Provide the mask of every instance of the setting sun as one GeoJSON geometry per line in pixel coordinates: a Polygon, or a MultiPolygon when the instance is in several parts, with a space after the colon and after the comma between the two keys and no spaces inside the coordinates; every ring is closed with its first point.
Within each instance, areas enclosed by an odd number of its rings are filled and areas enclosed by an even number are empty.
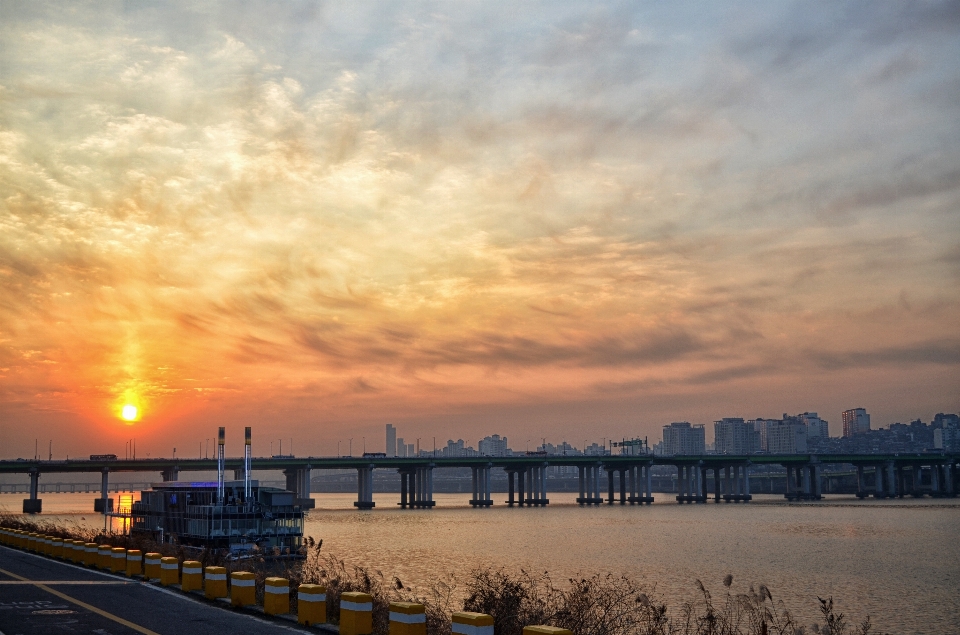
{"type": "Polygon", "coordinates": [[[134,421],[137,417],[138,413],[138,409],[136,406],[129,404],[123,406],[121,414],[122,418],[127,421],[134,421]]]}

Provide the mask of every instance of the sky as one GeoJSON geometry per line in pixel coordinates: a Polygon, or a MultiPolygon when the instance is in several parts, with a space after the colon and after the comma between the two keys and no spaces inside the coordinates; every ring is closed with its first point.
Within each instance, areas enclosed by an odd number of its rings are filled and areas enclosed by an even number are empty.
{"type": "Polygon", "coordinates": [[[960,408],[960,2],[591,3],[13,2],[0,1],[0,457],[30,456],[53,439],[53,457],[124,451],[124,441],[136,437],[140,455],[191,455],[224,424],[230,453],[240,452],[243,425],[254,427],[255,454],[267,454],[266,439],[292,439],[295,454],[334,454],[337,441],[380,452],[388,421],[410,442],[506,435],[514,446],[659,435],[665,423],[817,412],[839,433],[842,409],[865,406],[878,426],[960,408]],[[135,422],[121,419],[125,404],[138,408],[135,422]]]}

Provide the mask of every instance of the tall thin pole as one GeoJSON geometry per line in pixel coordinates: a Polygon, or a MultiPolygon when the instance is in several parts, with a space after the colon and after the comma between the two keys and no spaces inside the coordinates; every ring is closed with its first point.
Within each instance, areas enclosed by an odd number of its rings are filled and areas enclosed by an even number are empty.
{"type": "Polygon", "coordinates": [[[251,479],[252,456],[251,445],[251,427],[245,427],[245,445],[244,468],[244,477],[245,485],[244,489],[245,495],[245,501],[249,502],[252,496],[251,479]]]}
{"type": "Polygon", "coordinates": [[[223,506],[224,503],[225,491],[224,480],[225,458],[224,454],[225,434],[225,427],[219,427],[218,438],[218,454],[217,458],[218,482],[218,488],[217,492],[218,496],[218,503],[223,506]]]}

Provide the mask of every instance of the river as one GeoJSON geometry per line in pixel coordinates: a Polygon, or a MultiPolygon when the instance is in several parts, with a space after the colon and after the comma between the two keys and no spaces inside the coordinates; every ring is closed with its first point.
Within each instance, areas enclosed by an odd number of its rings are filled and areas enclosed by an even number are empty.
{"type": "MultiPolygon", "coordinates": [[[[787,504],[781,497],[760,495],[750,504],[679,505],[668,501],[670,495],[656,494],[660,502],[644,507],[619,505],[582,508],[574,503],[575,494],[557,493],[546,508],[510,508],[470,509],[465,494],[437,494],[433,510],[399,510],[397,494],[375,494],[376,510],[360,512],[352,508],[353,494],[314,494],[319,507],[308,514],[305,533],[323,541],[323,550],[353,564],[364,566],[422,590],[435,581],[463,577],[477,565],[548,572],[558,582],[579,574],[607,573],[626,574],[644,581],[672,608],[697,598],[697,578],[717,597],[723,595],[723,576],[733,575],[732,592],[744,591],[751,584],[763,584],[807,625],[817,619],[817,597],[833,596],[838,608],[854,623],[869,614],[875,632],[939,634],[960,632],[960,499],[858,500],[850,496],[831,496],[820,502],[787,504]]],[[[92,494],[43,494],[43,518],[95,526],[103,522],[92,510],[92,494]]],[[[0,495],[0,510],[19,512],[23,495],[0,495]]]]}

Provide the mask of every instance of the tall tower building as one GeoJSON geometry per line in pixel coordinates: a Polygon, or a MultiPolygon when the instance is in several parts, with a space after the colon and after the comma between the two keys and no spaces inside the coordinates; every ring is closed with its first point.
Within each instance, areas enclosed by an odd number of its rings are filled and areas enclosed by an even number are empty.
{"type": "Polygon", "coordinates": [[[395,457],[397,454],[397,429],[391,424],[386,424],[386,448],[385,452],[387,457],[395,457]]]}
{"type": "Polygon", "coordinates": [[[843,437],[852,437],[858,434],[867,433],[870,429],[870,416],[864,408],[856,408],[843,411],[842,415],[843,437]]]}
{"type": "Polygon", "coordinates": [[[761,450],[761,435],[752,422],[746,422],[741,418],[724,418],[715,422],[715,450],[717,454],[729,454],[738,455],[754,453],[761,450]]]}
{"type": "Polygon", "coordinates": [[[663,438],[662,443],[663,453],[667,455],[705,455],[705,434],[703,425],[691,426],[690,422],[675,422],[663,427],[663,438]]]}

